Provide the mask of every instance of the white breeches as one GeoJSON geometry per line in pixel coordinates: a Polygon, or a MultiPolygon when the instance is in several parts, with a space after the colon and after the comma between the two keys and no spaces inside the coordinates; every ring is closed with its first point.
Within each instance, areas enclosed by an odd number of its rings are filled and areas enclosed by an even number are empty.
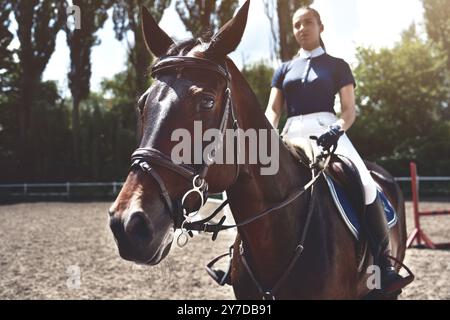
{"type": "MultiPolygon", "coordinates": [[[[322,113],[317,113],[292,117],[288,119],[282,134],[285,137],[294,142],[297,139],[309,139],[310,136],[319,136],[327,131],[328,127],[336,122],[338,119],[334,114],[326,112],[320,112],[322,113]]],[[[360,156],[345,133],[338,141],[338,145],[336,150],[336,154],[342,155],[350,159],[358,169],[364,189],[365,195],[365,204],[367,205],[372,203],[375,201],[377,194],[376,184],[360,156]]],[[[315,154],[319,154],[321,150],[313,140],[312,143],[315,154]]]]}

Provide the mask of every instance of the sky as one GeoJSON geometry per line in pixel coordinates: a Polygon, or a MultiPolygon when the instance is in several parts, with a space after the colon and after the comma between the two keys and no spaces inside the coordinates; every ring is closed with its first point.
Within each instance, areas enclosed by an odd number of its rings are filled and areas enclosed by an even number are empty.
{"type": "MultiPolygon", "coordinates": [[[[406,29],[414,22],[419,25],[419,31],[423,26],[423,8],[420,0],[315,0],[312,6],[318,10],[321,15],[325,28],[322,36],[328,52],[331,55],[342,58],[351,64],[355,63],[355,48],[359,46],[370,46],[374,48],[389,47],[393,46],[400,38],[402,31],[406,29]]],[[[270,23],[265,14],[262,0],[252,0],[250,8],[247,27],[237,51],[229,55],[239,68],[244,63],[250,63],[263,59],[270,60],[270,23]]],[[[98,34],[101,44],[93,48],[92,55],[92,71],[91,86],[94,91],[99,90],[101,79],[111,77],[124,69],[126,57],[126,44],[116,40],[114,35],[112,22],[109,18],[103,29],[99,30],[98,34]]],[[[69,95],[67,88],[67,74],[69,66],[69,50],[66,43],[65,34],[61,31],[57,36],[56,49],[49,62],[43,76],[43,80],[57,80],[60,88],[64,95],[69,95]]],[[[190,35],[177,15],[174,8],[174,0],[171,6],[165,12],[160,25],[169,35],[178,39],[189,39],[190,35]]],[[[245,1],[240,0],[241,4],[245,1]]]]}

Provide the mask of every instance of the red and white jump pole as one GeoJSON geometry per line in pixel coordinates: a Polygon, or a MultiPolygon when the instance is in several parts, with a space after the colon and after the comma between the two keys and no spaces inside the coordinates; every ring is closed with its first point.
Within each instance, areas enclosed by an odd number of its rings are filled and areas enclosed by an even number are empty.
{"type": "Polygon", "coordinates": [[[407,241],[407,248],[412,247],[415,239],[417,242],[417,246],[424,247],[432,249],[445,249],[450,248],[450,243],[443,243],[437,244],[433,243],[430,239],[424,232],[421,228],[420,223],[420,216],[428,216],[450,215],[450,211],[447,210],[443,211],[419,211],[419,180],[417,174],[417,167],[415,163],[411,161],[410,165],[411,177],[412,194],[413,204],[413,209],[415,228],[409,237],[407,241]]]}

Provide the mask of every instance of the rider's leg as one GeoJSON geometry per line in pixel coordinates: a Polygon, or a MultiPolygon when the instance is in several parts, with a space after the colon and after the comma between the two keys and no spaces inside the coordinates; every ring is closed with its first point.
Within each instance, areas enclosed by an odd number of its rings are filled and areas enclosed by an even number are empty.
{"type": "MultiPolygon", "coordinates": [[[[376,184],[362,159],[345,133],[339,140],[336,153],[344,156],[350,159],[357,168],[364,188],[365,202],[366,206],[366,214],[363,223],[368,242],[376,263],[380,268],[381,274],[382,290],[389,292],[396,292],[409,283],[396,272],[387,256],[390,251],[389,232],[383,206],[381,200],[378,196],[376,184]]],[[[298,139],[309,139],[310,136],[319,136],[325,132],[329,126],[337,121],[337,117],[331,113],[318,113],[294,118],[289,121],[289,127],[286,131],[287,136],[293,140],[298,139]]],[[[320,151],[316,144],[312,143],[316,154],[320,151]]]]}
{"type": "Polygon", "coordinates": [[[396,272],[389,259],[390,253],[389,231],[383,205],[378,193],[375,182],[360,156],[346,135],[343,135],[339,141],[336,153],[341,154],[352,160],[357,168],[360,175],[364,189],[365,197],[366,211],[363,223],[368,242],[374,258],[374,264],[380,266],[381,276],[381,289],[385,292],[397,292],[411,281],[402,277],[396,272]]]}

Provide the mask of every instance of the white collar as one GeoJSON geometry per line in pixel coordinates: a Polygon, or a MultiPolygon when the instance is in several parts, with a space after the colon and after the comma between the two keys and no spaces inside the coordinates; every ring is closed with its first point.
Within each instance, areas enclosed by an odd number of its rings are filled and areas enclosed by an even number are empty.
{"type": "Polygon", "coordinates": [[[325,54],[325,50],[321,47],[317,47],[317,48],[311,51],[308,51],[302,48],[300,49],[299,53],[299,57],[304,59],[313,58],[320,56],[324,54],[325,54]]]}

